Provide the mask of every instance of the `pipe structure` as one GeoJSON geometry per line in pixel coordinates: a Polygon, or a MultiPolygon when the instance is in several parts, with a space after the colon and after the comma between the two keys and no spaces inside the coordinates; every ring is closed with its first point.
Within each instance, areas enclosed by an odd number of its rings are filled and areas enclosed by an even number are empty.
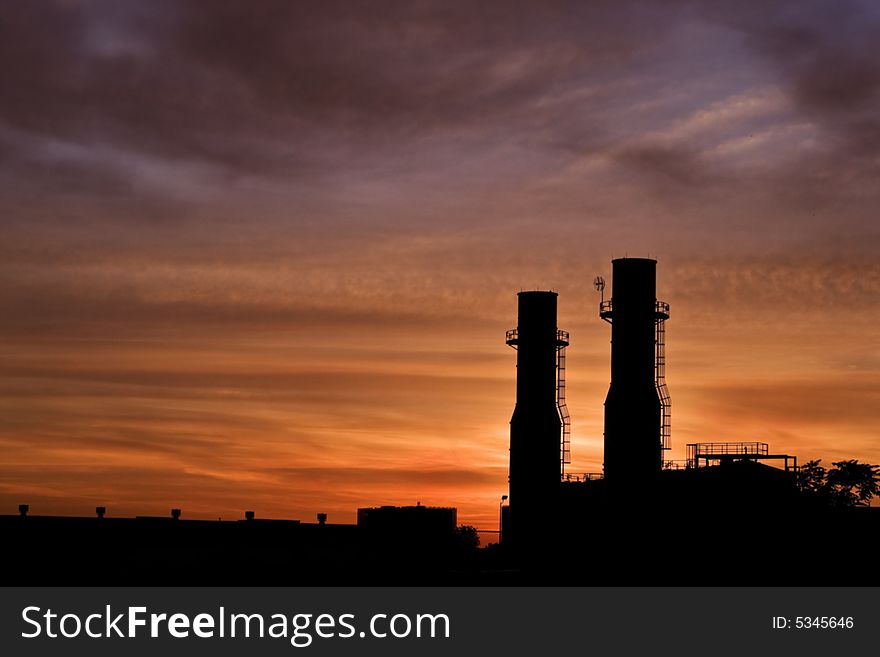
{"type": "Polygon", "coordinates": [[[653,480],[662,468],[661,400],[658,394],[656,367],[657,362],[656,325],[668,316],[658,317],[656,293],[656,260],[641,258],[613,259],[612,298],[600,306],[600,316],[612,323],[611,356],[611,382],[605,402],[604,469],[607,490],[615,497],[644,492],[644,486],[653,480]]]}
{"type": "Polygon", "coordinates": [[[510,422],[509,526],[506,530],[505,540],[525,540],[526,535],[535,533],[530,530],[546,524],[548,517],[557,504],[561,472],[561,434],[562,424],[557,404],[557,373],[558,349],[568,342],[561,343],[557,326],[557,293],[545,291],[531,291],[518,293],[518,328],[508,332],[507,343],[517,349],[516,405],[510,422]]]}

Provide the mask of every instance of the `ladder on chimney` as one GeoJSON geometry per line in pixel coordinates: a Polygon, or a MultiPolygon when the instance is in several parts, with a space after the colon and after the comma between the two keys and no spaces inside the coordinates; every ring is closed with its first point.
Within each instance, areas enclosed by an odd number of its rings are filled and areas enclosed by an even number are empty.
{"type": "Polygon", "coordinates": [[[570,416],[566,404],[565,387],[566,351],[566,346],[558,346],[557,351],[557,407],[561,422],[562,427],[561,450],[561,473],[564,477],[565,471],[565,465],[571,463],[571,445],[570,441],[571,429],[570,416]]]}
{"type": "Polygon", "coordinates": [[[671,449],[671,399],[665,379],[665,319],[661,317],[656,320],[656,328],[655,341],[656,345],[655,362],[655,383],[661,405],[661,450],[667,450],[671,449]]]}

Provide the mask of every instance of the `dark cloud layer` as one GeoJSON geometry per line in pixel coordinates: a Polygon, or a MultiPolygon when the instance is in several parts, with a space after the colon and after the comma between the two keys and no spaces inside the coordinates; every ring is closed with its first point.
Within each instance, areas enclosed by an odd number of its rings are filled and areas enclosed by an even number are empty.
{"type": "Polygon", "coordinates": [[[30,188],[31,194],[4,215],[8,222],[30,214],[42,182],[60,199],[74,195],[103,200],[97,214],[182,220],[204,212],[205,201],[241,191],[296,214],[297,226],[327,209],[328,201],[361,217],[365,208],[398,196],[402,210],[414,218],[432,206],[450,223],[463,208],[449,206],[464,194],[474,212],[495,213],[503,209],[480,198],[483,190],[516,191],[510,205],[538,213],[544,200],[527,194],[543,176],[561,182],[570,210],[633,211],[608,193],[624,179],[679,214],[692,214],[691,202],[722,206],[732,197],[759,200],[763,216],[782,208],[832,207],[844,188],[862,213],[869,202],[880,141],[877,58],[870,56],[880,33],[872,5],[858,2],[697,3],[684,0],[671,3],[622,2],[406,3],[327,2],[318,4],[217,2],[208,11],[197,1],[163,4],[37,2],[8,4],[0,10],[0,78],[8,91],[0,108],[0,182],[10,199],[30,188]],[[723,105],[754,92],[749,86],[778,85],[790,105],[735,116],[723,105]],[[569,178],[585,159],[604,168],[581,199],[577,178],[569,178]],[[699,116],[707,101],[717,116],[699,116]],[[129,201],[118,208],[106,205],[113,198],[129,201]]]}
{"type": "MultiPolygon", "coordinates": [[[[35,137],[48,140],[43,158],[53,159],[53,141],[106,149],[107,159],[115,152],[212,163],[242,175],[273,171],[296,175],[337,166],[339,157],[358,160],[366,149],[377,151],[434,134],[460,135],[475,130],[490,133],[550,132],[552,141],[567,144],[610,131],[604,120],[585,126],[565,118],[578,105],[545,101],[588,84],[606,84],[631,76],[657,56],[678,25],[697,16],[742,30],[758,54],[777,67],[797,106],[832,130],[845,132],[850,149],[876,152],[878,65],[871,53],[879,32],[876,14],[857,2],[759,3],[697,3],[581,2],[403,3],[326,2],[316,5],[282,2],[249,3],[217,2],[207,12],[201,3],[181,2],[159,7],[151,4],[38,2],[6,4],[0,16],[0,75],[7,90],[0,113],[7,135],[6,158],[34,162],[33,148],[24,153],[15,141],[35,137]]],[[[624,149],[623,163],[670,172],[673,181],[696,182],[686,171],[699,170],[684,150],[624,149]]],[[[613,103],[599,93],[587,101],[613,111],[613,103]]],[[[65,176],[63,161],[49,174],[65,176]]]]}
{"type": "Polygon", "coordinates": [[[779,79],[799,111],[806,117],[819,123],[833,139],[827,144],[823,168],[842,170],[843,176],[875,177],[877,173],[877,157],[880,152],[880,60],[877,56],[877,44],[880,39],[880,14],[873,3],[856,1],[838,2],[783,2],[767,13],[757,12],[728,17],[730,24],[744,33],[753,49],[778,71],[779,79]]]}
{"type": "Polygon", "coordinates": [[[4,6],[0,27],[0,56],[3,80],[12,91],[3,103],[2,120],[14,129],[48,138],[105,145],[164,157],[207,160],[250,173],[267,166],[293,171],[322,158],[322,148],[382,147],[382,139],[404,139],[441,130],[461,130],[469,126],[488,126],[521,113],[529,102],[587,72],[611,66],[651,45],[648,27],[662,12],[634,12],[611,3],[487,3],[478,5],[441,3],[393,3],[329,2],[316,5],[282,2],[264,2],[257,8],[242,2],[215,2],[208,13],[201,3],[184,2],[162,7],[113,3],[24,3],[4,6]]]}

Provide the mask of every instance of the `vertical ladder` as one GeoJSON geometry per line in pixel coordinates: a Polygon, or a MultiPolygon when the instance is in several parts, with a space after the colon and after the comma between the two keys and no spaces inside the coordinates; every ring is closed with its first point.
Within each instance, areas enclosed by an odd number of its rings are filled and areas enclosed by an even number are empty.
{"type": "Polygon", "coordinates": [[[656,330],[655,341],[656,345],[655,364],[655,383],[661,405],[661,450],[667,450],[671,449],[671,399],[665,379],[665,319],[659,317],[656,321],[656,330]]]}
{"type": "Polygon", "coordinates": [[[561,451],[561,473],[565,475],[565,465],[571,463],[570,424],[570,416],[566,405],[565,388],[565,370],[566,364],[565,346],[558,346],[557,351],[557,407],[562,426],[561,451]]]}

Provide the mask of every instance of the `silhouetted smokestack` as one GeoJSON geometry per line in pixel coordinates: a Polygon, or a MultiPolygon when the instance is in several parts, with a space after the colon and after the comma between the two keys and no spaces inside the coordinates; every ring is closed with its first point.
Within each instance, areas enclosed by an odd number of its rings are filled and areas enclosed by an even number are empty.
{"type": "Polygon", "coordinates": [[[661,404],[657,382],[657,323],[668,318],[668,305],[656,303],[656,261],[652,259],[625,258],[613,260],[612,299],[601,306],[601,317],[612,322],[611,383],[605,403],[604,468],[607,485],[615,495],[644,492],[642,486],[654,478],[662,466],[661,404]]]}
{"type": "Polygon", "coordinates": [[[505,540],[519,541],[529,531],[546,525],[548,515],[556,506],[561,474],[561,421],[557,405],[557,353],[561,344],[557,326],[557,293],[536,291],[518,293],[518,328],[508,333],[507,343],[517,349],[517,369],[516,404],[511,421],[509,486],[510,523],[505,540]]]}

